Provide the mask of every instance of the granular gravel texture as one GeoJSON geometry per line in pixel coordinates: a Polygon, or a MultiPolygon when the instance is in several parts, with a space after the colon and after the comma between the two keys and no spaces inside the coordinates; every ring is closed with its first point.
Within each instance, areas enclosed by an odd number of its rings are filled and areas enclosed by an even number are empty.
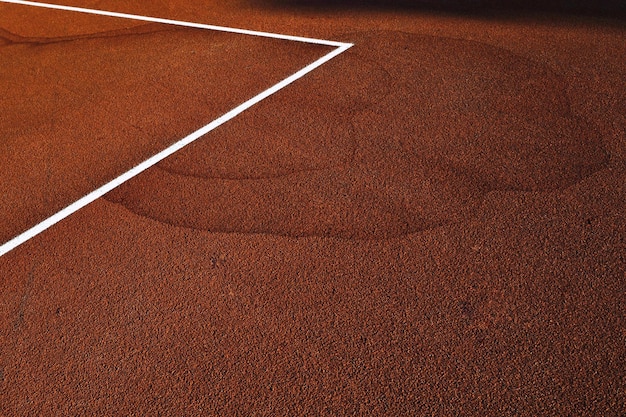
{"type": "MultiPolygon", "coordinates": [[[[623,416],[626,412],[626,34],[623,20],[581,14],[441,11],[412,7],[317,6],[255,0],[130,2],[123,0],[73,0],[71,5],[355,43],[351,49],[0,258],[0,415],[418,416],[441,415],[512,416],[623,416]]],[[[194,130],[329,52],[324,46],[138,22],[0,3],[0,241],[5,241],[194,130]]]]}

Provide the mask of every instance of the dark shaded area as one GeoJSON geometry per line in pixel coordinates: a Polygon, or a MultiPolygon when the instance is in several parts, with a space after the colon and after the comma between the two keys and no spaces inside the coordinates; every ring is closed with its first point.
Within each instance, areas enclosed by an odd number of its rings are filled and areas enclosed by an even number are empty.
{"type": "Polygon", "coordinates": [[[330,8],[334,9],[359,8],[421,10],[435,10],[466,13],[490,11],[550,12],[554,13],[598,15],[626,18],[626,2],[622,0],[517,0],[343,0],[339,1],[325,0],[257,0],[268,6],[302,8],[330,8]]]}

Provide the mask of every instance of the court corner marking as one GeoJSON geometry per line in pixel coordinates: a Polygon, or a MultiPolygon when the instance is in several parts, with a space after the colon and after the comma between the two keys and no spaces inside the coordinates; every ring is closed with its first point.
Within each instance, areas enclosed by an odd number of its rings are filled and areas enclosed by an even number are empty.
{"type": "Polygon", "coordinates": [[[332,51],[288,77],[248,100],[214,120],[109,182],[93,191],[17,236],[0,245],[0,258],[4,255],[112,190],[223,124],[230,120],[261,101],[279,91],[354,46],[352,43],[341,42],[255,31],[181,21],[99,10],[22,0],[0,0],[0,2],[6,3],[84,13],[118,18],[167,24],[202,29],[301,42],[336,47],[332,51]]]}

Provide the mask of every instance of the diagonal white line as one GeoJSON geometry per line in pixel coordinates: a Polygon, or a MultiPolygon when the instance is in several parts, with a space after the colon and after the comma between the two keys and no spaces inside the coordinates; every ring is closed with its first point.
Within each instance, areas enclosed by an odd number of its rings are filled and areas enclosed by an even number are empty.
{"type": "Polygon", "coordinates": [[[334,50],[271,87],[233,109],[126,172],[118,177],[86,195],[55,214],[0,246],[0,257],[99,198],[105,194],[149,168],[211,131],[268,97],[294,82],[350,48],[354,44],[306,38],[229,28],[163,19],[89,9],[18,0],[0,0],[0,2],[17,4],[93,14],[176,25],[203,29],[224,31],[234,33],[318,44],[337,47],[334,50]]]}
{"type": "Polygon", "coordinates": [[[266,32],[226,27],[174,20],[130,14],[77,7],[21,0],[0,0],[0,2],[17,4],[44,8],[76,12],[135,20],[195,28],[212,30],[226,32],[263,37],[301,42],[338,47],[348,45],[346,43],[312,38],[295,36],[266,32]]]}

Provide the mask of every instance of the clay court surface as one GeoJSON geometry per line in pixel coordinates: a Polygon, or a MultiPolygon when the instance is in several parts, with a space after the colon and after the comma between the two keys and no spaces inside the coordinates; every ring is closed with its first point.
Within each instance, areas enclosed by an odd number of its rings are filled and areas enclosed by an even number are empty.
{"type": "Polygon", "coordinates": [[[626,31],[623,19],[582,15],[491,12],[470,13],[387,7],[303,7],[267,1],[177,1],[73,0],[65,5],[332,41],[330,45],[0,2],[0,243],[7,250],[0,258],[0,415],[403,415],[568,415],[619,416],[626,415],[626,31]],[[354,45],[85,206],[8,251],[8,242],[149,158],[337,49],[334,42],[354,45]]]}

